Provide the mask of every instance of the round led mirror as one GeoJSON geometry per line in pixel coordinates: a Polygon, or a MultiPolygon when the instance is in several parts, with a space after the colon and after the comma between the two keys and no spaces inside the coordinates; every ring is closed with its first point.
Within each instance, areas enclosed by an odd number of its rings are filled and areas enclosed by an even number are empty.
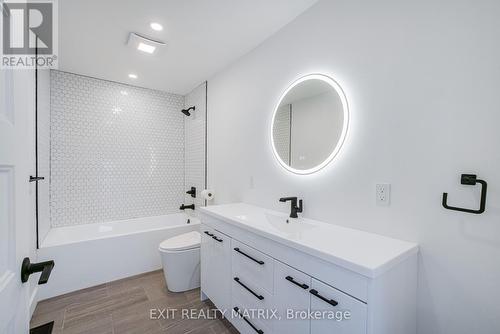
{"type": "Polygon", "coordinates": [[[333,160],[338,153],[346,137],[349,120],[349,114],[347,102],[344,92],[335,80],[325,75],[314,74],[300,78],[289,86],[282,95],[274,112],[271,128],[271,135],[274,154],[282,166],[293,173],[302,174],[311,174],[321,169],[333,160]]]}

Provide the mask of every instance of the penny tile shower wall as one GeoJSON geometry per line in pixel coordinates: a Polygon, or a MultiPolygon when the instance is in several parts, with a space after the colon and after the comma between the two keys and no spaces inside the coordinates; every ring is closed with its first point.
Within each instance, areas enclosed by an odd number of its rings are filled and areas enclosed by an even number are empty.
{"type": "Polygon", "coordinates": [[[58,71],[51,71],[51,93],[50,194],[50,204],[51,226],[58,226],[102,222],[175,213],[184,199],[184,116],[180,111],[184,106],[184,96],[135,87],[58,71]]]}
{"type": "Polygon", "coordinates": [[[194,203],[196,207],[204,206],[205,202],[200,195],[201,191],[205,188],[205,155],[206,117],[206,82],[197,87],[185,97],[185,108],[195,106],[195,110],[191,112],[191,116],[185,118],[185,188],[188,189],[193,186],[197,189],[196,199],[187,194],[185,196],[185,203],[190,204],[194,203]]]}

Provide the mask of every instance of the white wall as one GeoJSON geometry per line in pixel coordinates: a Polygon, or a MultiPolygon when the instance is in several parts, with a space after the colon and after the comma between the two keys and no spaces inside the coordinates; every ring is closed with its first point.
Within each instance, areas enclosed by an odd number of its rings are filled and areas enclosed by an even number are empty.
{"type": "Polygon", "coordinates": [[[304,199],[304,216],[420,243],[418,331],[422,334],[499,333],[500,329],[500,261],[500,149],[499,112],[500,54],[500,1],[358,1],[323,0],[252,52],[209,81],[209,183],[216,191],[216,203],[244,201],[287,212],[288,206],[277,201],[282,195],[297,195],[304,199]],[[270,125],[272,112],[283,90],[299,76],[320,72],[334,77],[345,90],[351,109],[351,126],[344,148],[334,162],[318,173],[310,176],[298,176],[286,173],[274,159],[270,145],[270,125]],[[489,182],[487,212],[480,216],[444,210],[441,206],[441,193],[448,190],[453,205],[477,206],[478,188],[458,185],[461,172],[474,172],[489,182]],[[378,181],[392,183],[392,202],[390,207],[375,207],[375,185],[378,181]]]}

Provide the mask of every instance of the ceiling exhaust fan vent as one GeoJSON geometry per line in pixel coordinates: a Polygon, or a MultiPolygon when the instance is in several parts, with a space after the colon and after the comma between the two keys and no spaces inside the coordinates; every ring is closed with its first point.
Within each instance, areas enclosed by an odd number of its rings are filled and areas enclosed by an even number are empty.
{"type": "Polygon", "coordinates": [[[163,42],[142,36],[136,33],[131,32],[127,42],[127,46],[145,53],[150,54],[157,54],[161,48],[167,45],[163,42]]]}

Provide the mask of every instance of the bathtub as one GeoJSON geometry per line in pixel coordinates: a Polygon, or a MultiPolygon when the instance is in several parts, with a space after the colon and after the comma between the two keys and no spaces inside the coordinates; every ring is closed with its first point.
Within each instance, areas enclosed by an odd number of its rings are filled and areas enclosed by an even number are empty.
{"type": "Polygon", "coordinates": [[[38,261],[55,260],[55,266],[47,284],[39,286],[37,299],[42,300],[70,292],[161,268],[161,261],[158,249],[159,244],[166,239],[187,232],[199,230],[200,223],[199,219],[180,213],[169,215],[134,219],[111,222],[52,228],[45,237],[38,252],[38,261]]]}

